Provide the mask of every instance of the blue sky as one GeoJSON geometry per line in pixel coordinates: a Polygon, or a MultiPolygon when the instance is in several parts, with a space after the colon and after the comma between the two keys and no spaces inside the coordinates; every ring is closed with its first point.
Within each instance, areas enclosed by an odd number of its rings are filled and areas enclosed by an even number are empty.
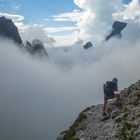
{"type": "Polygon", "coordinates": [[[124,3],[128,4],[131,0],[123,0],[124,3]]]}
{"type": "MultiPolygon", "coordinates": [[[[77,10],[81,10],[79,7],[74,4],[74,0],[0,0],[0,12],[5,13],[11,14],[20,15],[24,17],[24,21],[22,21],[25,25],[32,24],[45,25],[45,27],[53,27],[57,28],[62,27],[75,27],[76,25],[76,21],[54,21],[54,18],[51,16],[57,15],[63,13],[72,13],[75,9],[77,10]],[[49,20],[44,20],[44,19],[48,19],[49,20]]],[[[63,36],[74,33],[74,31],[79,31],[79,29],[67,29],[65,30],[52,33],[49,32],[48,34],[50,35],[63,36]]],[[[132,0],[122,0],[123,3],[127,4],[132,0]]]]}
{"type": "MultiPolygon", "coordinates": [[[[49,18],[51,18],[52,15],[56,15],[60,13],[64,13],[73,11],[75,9],[80,9],[74,4],[73,0],[0,0],[1,5],[0,6],[0,12],[3,12],[17,14],[24,16],[25,18],[24,22],[27,23],[31,23],[44,24],[50,26],[71,26],[75,23],[69,22],[54,22],[51,20],[46,21],[42,19],[49,18]]],[[[124,3],[128,3],[132,0],[123,0],[124,3]]]]}
{"type": "MultiPolygon", "coordinates": [[[[36,1],[32,0],[0,0],[1,1],[3,1],[3,3],[0,7],[0,12],[3,12],[17,14],[21,15],[25,17],[25,23],[30,23],[45,24],[49,24],[49,26],[56,26],[56,23],[58,27],[59,25],[60,27],[59,22],[57,23],[50,21],[46,21],[42,19],[49,18],[51,18],[52,15],[56,15],[60,13],[70,12],[74,10],[79,8],[74,4],[73,0],[34,0],[36,1]]],[[[67,22],[67,26],[69,26],[73,23],[68,23],[67,22]]],[[[63,26],[62,24],[61,22],[61,26],[63,26]]],[[[66,24],[66,23],[62,23],[65,24],[66,24]]]]}

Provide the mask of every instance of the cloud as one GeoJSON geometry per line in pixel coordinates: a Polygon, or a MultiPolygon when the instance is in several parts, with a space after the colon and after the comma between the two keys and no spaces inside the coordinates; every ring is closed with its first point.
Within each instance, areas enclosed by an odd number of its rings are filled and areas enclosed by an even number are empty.
{"type": "MultiPolygon", "coordinates": [[[[20,15],[17,15],[5,13],[0,13],[0,18],[1,16],[5,16],[5,17],[12,20],[17,27],[22,38],[24,42],[24,44],[27,40],[31,42],[34,39],[39,39],[44,42],[45,46],[48,47],[53,46],[53,43],[56,41],[52,38],[54,37],[48,37],[48,35],[46,34],[48,34],[44,26],[43,25],[33,24],[24,24],[23,19],[24,21],[24,17],[20,15]]],[[[49,29],[48,29],[49,31],[51,30],[49,29]]]]}
{"type": "MultiPolygon", "coordinates": [[[[140,43],[140,31],[139,24],[135,21],[137,18],[132,19],[125,30],[123,30],[123,37],[121,40],[114,38],[107,42],[102,42],[103,38],[111,28],[113,21],[115,20],[113,16],[114,13],[119,13],[127,9],[120,1],[108,0],[75,0],[75,3],[83,10],[78,18],[72,19],[73,21],[77,21],[77,26],[81,30],[67,36],[55,36],[57,42],[68,44],[65,48],[46,48],[50,58],[38,60],[32,58],[27,54],[21,52],[15,44],[8,40],[0,39],[1,44],[0,51],[0,90],[1,88],[0,101],[1,105],[0,107],[1,117],[0,121],[2,133],[0,139],[23,139],[30,140],[32,137],[34,140],[43,139],[55,140],[59,132],[66,129],[75,118],[75,116],[84,108],[89,105],[97,104],[103,102],[103,93],[102,84],[108,80],[112,80],[113,77],[118,77],[119,81],[119,89],[123,89],[125,87],[138,80],[140,76],[140,67],[139,63],[140,57],[139,53],[140,49],[139,45],[140,43]],[[74,45],[70,47],[68,42],[75,41],[73,40],[78,37],[86,41],[90,38],[97,47],[93,47],[85,51],[81,45],[74,45]]],[[[31,41],[32,39],[37,38],[48,44],[55,41],[47,35],[44,26],[38,25],[24,25],[23,31],[21,33],[23,39],[31,41]]],[[[69,30],[73,28],[70,27],[69,30]]],[[[49,29],[50,31],[54,29],[49,29]]]]}
{"type": "Polygon", "coordinates": [[[97,0],[87,0],[89,1],[83,0],[74,0],[74,2],[76,5],[84,10],[81,14],[80,18],[78,20],[77,24],[80,29],[79,35],[81,38],[81,39],[86,41],[90,40],[94,42],[96,46],[97,45],[98,45],[102,42],[103,42],[106,35],[111,29],[112,24],[114,20],[112,17],[112,13],[113,13],[123,8],[121,1],[105,0],[104,1],[100,0],[96,1],[97,0]]]}
{"type": "MultiPolygon", "coordinates": [[[[47,50],[49,55],[49,59],[43,59],[39,60],[31,57],[27,54],[20,51],[17,46],[8,40],[0,39],[1,44],[0,51],[0,89],[1,89],[0,100],[1,105],[0,107],[1,117],[0,121],[1,125],[0,127],[1,131],[0,139],[18,139],[22,138],[28,140],[32,137],[34,140],[43,139],[47,139],[51,140],[55,139],[59,132],[66,129],[74,119],[77,114],[84,108],[87,106],[103,102],[103,94],[102,89],[103,83],[107,80],[112,80],[113,76],[118,77],[119,81],[119,89],[126,87],[133,82],[139,80],[140,74],[140,67],[139,63],[140,57],[139,53],[140,51],[140,39],[138,39],[133,43],[129,40],[124,40],[113,39],[97,47],[95,47],[85,50],[80,46],[74,46],[70,48],[48,48],[47,50]]],[[[30,35],[34,34],[30,29],[30,35]]]]}
{"type": "Polygon", "coordinates": [[[27,40],[31,42],[33,39],[38,39],[42,41],[45,45],[45,47],[49,47],[54,45],[53,44],[55,41],[53,38],[48,36],[44,26],[42,25],[35,24],[31,25],[28,25],[24,26],[22,31],[20,33],[22,38],[25,43],[27,40]]]}
{"type": "Polygon", "coordinates": [[[140,25],[140,4],[139,0],[134,0],[127,5],[125,5],[125,8],[120,12],[115,13],[113,14],[114,18],[118,19],[119,20],[123,20],[128,22],[129,21],[133,20],[133,22],[138,22],[140,25]]]}
{"type": "Polygon", "coordinates": [[[4,13],[0,12],[0,17],[5,16],[7,18],[12,20],[18,28],[21,32],[22,31],[24,27],[24,22],[23,24],[24,18],[22,15],[20,15],[16,14],[18,15],[14,14],[4,13]]]}
{"type": "Polygon", "coordinates": [[[63,13],[56,15],[52,16],[54,21],[65,21],[76,22],[79,18],[81,16],[81,12],[78,10],[76,9],[72,12],[67,13],[63,13]]]}
{"type": "Polygon", "coordinates": [[[55,33],[60,32],[73,31],[80,29],[79,28],[75,26],[70,26],[66,27],[46,27],[45,29],[47,33],[55,33]]]}
{"type": "Polygon", "coordinates": [[[5,13],[0,12],[0,17],[3,16],[7,17],[7,18],[11,19],[15,22],[19,22],[24,20],[24,17],[20,15],[17,15],[5,13]]]}
{"type": "Polygon", "coordinates": [[[120,1],[122,0],[117,1],[111,0],[103,0],[105,1],[100,0],[96,1],[97,0],[87,0],[89,1],[83,0],[74,0],[74,2],[78,7],[83,9],[83,10],[80,17],[77,21],[77,25],[79,28],[79,37],[85,42],[89,40],[93,41],[96,46],[103,42],[107,34],[111,31],[112,25],[115,20],[119,20],[121,21],[130,23],[132,20],[131,26],[132,28],[132,23],[139,23],[140,19],[140,5],[139,0],[134,0],[127,5],[124,4],[120,1]]]}
{"type": "Polygon", "coordinates": [[[64,47],[71,46],[76,43],[76,42],[78,39],[78,32],[76,31],[72,32],[74,33],[70,33],[67,35],[55,35],[54,33],[53,38],[55,39],[54,46],[57,47],[61,47],[64,46],[62,47],[66,46],[64,47]]]}

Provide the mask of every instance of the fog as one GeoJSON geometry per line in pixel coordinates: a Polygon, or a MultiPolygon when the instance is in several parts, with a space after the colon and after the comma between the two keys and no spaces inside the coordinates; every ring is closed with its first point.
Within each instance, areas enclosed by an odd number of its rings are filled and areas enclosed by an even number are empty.
{"type": "Polygon", "coordinates": [[[0,38],[0,140],[55,140],[59,133],[67,129],[74,121],[80,112],[87,107],[90,106],[103,103],[103,84],[114,77],[117,77],[119,81],[119,91],[140,79],[140,67],[139,63],[140,57],[140,46],[139,48],[140,40],[140,19],[139,4],[138,0],[134,0],[127,6],[118,1],[110,0],[103,0],[96,1],[90,0],[89,1],[83,0],[74,0],[75,4],[82,9],[81,14],[76,20],[76,24],[80,30],[77,34],[77,38],[81,39],[84,43],[87,41],[92,41],[94,47],[84,50],[82,45],[75,44],[75,45],[57,48],[53,47],[53,43],[55,43],[55,39],[45,34],[43,26],[31,25],[25,26],[20,33],[24,43],[27,40],[31,41],[36,38],[44,42],[49,57],[44,58],[34,57],[30,55],[24,50],[21,49],[10,40],[4,38],[0,38]],[[106,36],[111,30],[111,25],[116,20],[128,23],[127,27],[122,31],[122,39],[113,38],[106,42],[104,41],[106,36]]]}
{"type": "Polygon", "coordinates": [[[60,132],[68,128],[72,123],[80,111],[89,106],[101,103],[103,102],[103,96],[102,87],[106,80],[112,80],[113,76],[119,78],[119,89],[123,89],[125,87],[138,80],[140,76],[140,67],[139,63],[140,57],[140,47],[139,49],[140,40],[136,38],[135,42],[131,43],[131,40],[126,42],[127,36],[121,40],[113,38],[108,42],[102,42],[100,46],[91,48],[85,51],[82,46],[74,46],[68,49],[68,51],[64,51],[64,49],[48,48],[49,58],[44,58],[32,57],[27,53],[19,49],[12,41],[1,38],[0,53],[0,125],[0,139],[7,140],[40,140],[54,140],[60,132]]]}

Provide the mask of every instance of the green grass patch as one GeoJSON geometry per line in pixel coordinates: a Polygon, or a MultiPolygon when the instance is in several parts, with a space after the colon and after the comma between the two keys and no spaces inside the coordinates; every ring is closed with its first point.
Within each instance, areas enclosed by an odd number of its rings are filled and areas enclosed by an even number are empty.
{"type": "MultiPolygon", "coordinates": [[[[65,135],[64,138],[64,140],[79,140],[74,138],[74,137],[76,133],[75,131],[76,127],[78,127],[81,121],[82,121],[88,117],[82,112],[81,112],[78,117],[73,124],[69,129],[65,135]]],[[[86,110],[88,110],[87,108],[86,110]]]]}

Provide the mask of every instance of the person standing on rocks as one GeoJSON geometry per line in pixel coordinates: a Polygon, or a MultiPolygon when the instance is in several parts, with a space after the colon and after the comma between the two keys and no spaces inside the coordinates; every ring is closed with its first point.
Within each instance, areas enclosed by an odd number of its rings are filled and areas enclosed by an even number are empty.
{"type": "Polygon", "coordinates": [[[103,116],[106,116],[107,115],[106,110],[108,100],[116,98],[118,99],[115,101],[119,101],[120,97],[119,94],[116,94],[113,92],[118,91],[118,79],[117,78],[113,78],[113,80],[111,81],[107,81],[106,84],[103,85],[104,97],[103,113],[103,116]]]}

